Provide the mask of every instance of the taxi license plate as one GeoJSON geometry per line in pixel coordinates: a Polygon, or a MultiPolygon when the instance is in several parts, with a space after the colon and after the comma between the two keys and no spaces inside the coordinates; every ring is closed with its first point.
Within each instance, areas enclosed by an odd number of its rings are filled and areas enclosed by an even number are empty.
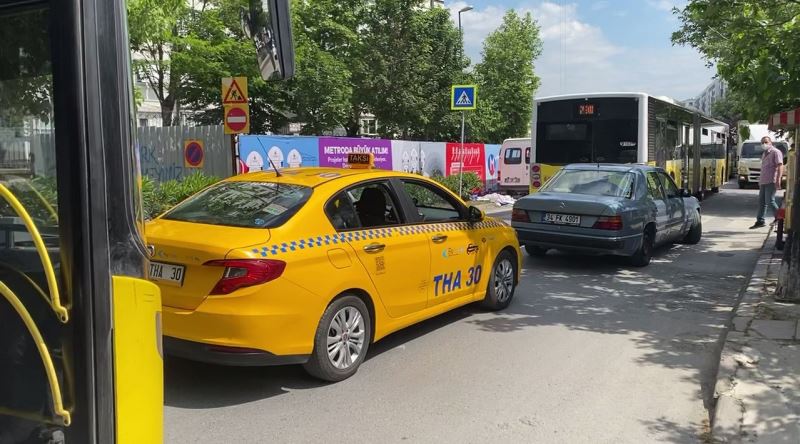
{"type": "Polygon", "coordinates": [[[571,215],[552,213],[544,213],[543,218],[542,217],[543,222],[561,225],[572,225],[576,226],[580,225],[581,217],[576,215],[571,215]]]}
{"type": "Polygon", "coordinates": [[[151,261],[149,271],[149,279],[163,282],[178,286],[182,286],[183,280],[185,273],[185,267],[181,265],[177,265],[151,261]]]}

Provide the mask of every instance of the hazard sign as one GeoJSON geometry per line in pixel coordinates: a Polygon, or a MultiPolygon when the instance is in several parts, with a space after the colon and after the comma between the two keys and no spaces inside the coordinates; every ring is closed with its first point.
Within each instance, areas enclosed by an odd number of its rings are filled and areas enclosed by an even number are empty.
{"type": "Polygon", "coordinates": [[[234,104],[248,104],[247,77],[228,77],[226,78],[222,78],[222,99],[223,105],[234,104]]]}
{"type": "Polygon", "coordinates": [[[190,139],[184,141],[184,166],[187,168],[202,168],[204,164],[204,143],[202,140],[190,139]]]}
{"type": "Polygon", "coordinates": [[[476,85],[453,85],[451,91],[451,110],[476,110],[477,87],[476,85]]]}
{"type": "Polygon", "coordinates": [[[226,104],[224,107],[224,120],[225,134],[245,134],[249,133],[250,124],[249,119],[249,106],[245,104],[241,105],[235,104],[226,104]]]}

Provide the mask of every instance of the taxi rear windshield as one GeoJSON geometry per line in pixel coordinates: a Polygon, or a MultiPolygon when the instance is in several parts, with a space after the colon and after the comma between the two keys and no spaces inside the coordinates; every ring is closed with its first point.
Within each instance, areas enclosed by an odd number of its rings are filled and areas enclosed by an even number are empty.
{"type": "Polygon", "coordinates": [[[281,225],[302,207],[312,193],[311,187],[267,182],[222,182],[206,189],[179,204],[164,215],[162,219],[218,225],[252,228],[273,228],[281,225]]]}

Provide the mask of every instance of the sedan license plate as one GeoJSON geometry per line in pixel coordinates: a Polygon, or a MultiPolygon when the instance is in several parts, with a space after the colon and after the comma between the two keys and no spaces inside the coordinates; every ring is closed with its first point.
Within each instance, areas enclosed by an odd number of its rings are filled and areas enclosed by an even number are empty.
{"type": "Polygon", "coordinates": [[[581,217],[576,215],[571,215],[552,213],[544,213],[542,220],[546,223],[556,224],[561,225],[572,225],[576,226],[580,225],[581,217]]]}
{"type": "Polygon", "coordinates": [[[149,279],[163,282],[178,286],[182,286],[183,280],[185,273],[185,267],[181,265],[177,265],[151,261],[149,271],[149,279]]]}

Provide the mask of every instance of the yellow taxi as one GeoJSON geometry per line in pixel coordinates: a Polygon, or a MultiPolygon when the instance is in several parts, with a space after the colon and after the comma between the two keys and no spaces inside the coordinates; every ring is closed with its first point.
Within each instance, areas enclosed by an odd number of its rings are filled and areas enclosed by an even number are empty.
{"type": "Polygon", "coordinates": [[[426,178],[410,174],[364,168],[305,168],[237,175],[205,189],[149,223],[146,230],[151,261],[148,276],[162,289],[164,344],[167,354],[199,361],[232,365],[303,364],[309,373],[326,381],[338,381],[353,375],[365,357],[370,344],[395,331],[463,305],[480,301],[485,308],[496,311],[509,305],[518,282],[521,258],[517,236],[509,225],[485,216],[478,208],[466,206],[455,194],[426,178]]]}

